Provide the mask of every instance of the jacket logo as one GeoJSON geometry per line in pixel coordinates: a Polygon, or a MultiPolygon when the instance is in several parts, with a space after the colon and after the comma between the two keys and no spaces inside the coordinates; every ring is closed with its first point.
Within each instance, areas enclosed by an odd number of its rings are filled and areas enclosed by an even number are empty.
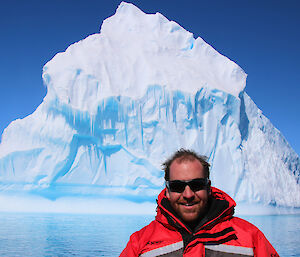
{"type": "Polygon", "coordinates": [[[158,241],[148,241],[146,245],[150,244],[149,245],[159,244],[163,242],[162,240],[158,241]]]}

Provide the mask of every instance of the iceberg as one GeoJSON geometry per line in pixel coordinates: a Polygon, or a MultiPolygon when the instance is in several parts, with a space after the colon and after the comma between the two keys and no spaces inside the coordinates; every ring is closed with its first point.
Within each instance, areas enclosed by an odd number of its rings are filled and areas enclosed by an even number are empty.
{"type": "MultiPolygon", "coordinates": [[[[0,147],[0,203],[4,196],[39,197],[51,202],[59,202],[62,198],[100,199],[105,202],[122,201],[133,204],[143,204],[153,202],[164,185],[161,163],[176,150],[182,147],[192,149],[208,157],[211,164],[211,179],[213,185],[225,191],[244,206],[257,205],[280,208],[300,208],[300,159],[282,135],[262,113],[245,91],[247,75],[237,64],[219,53],[200,37],[196,38],[174,21],[170,21],[159,13],[146,14],[132,4],[122,2],[113,16],[104,20],[99,33],[90,36],[68,47],[65,52],[56,54],[43,68],[43,80],[47,88],[47,94],[35,112],[25,118],[13,121],[3,132],[0,147]]],[[[125,211],[123,204],[117,212],[125,211]]]]}

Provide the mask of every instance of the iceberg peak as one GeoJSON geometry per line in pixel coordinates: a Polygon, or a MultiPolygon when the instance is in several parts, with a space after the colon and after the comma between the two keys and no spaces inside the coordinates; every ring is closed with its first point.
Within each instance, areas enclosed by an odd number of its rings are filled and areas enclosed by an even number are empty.
{"type": "Polygon", "coordinates": [[[94,34],[79,42],[72,45],[64,52],[58,54],[44,66],[43,78],[48,90],[47,100],[58,99],[61,103],[70,104],[73,108],[85,110],[95,114],[98,101],[109,96],[127,96],[138,98],[145,94],[148,87],[152,85],[159,85],[171,90],[182,90],[189,93],[195,93],[201,88],[205,87],[222,90],[237,97],[244,89],[246,81],[246,75],[238,65],[220,54],[199,37],[195,39],[192,34],[184,29],[174,21],[170,21],[159,13],[153,14],[146,14],[132,4],[122,2],[114,15],[105,20],[102,25],[100,34],[94,34]]]}

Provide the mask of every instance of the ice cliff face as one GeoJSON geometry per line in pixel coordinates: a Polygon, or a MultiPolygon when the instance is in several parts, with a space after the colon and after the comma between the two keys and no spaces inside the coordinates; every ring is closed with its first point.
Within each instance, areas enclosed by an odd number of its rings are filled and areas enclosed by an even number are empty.
{"type": "Polygon", "coordinates": [[[58,54],[44,66],[43,78],[48,90],[43,102],[31,116],[13,122],[4,130],[0,147],[0,191],[7,194],[28,192],[54,199],[64,196],[89,196],[125,198],[137,202],[153,200],[164,186],[163,175],[160,164],[174,151],[182,147],[189,148],[208,156],[212,167],[211,177],[213,185],[227,192],[239,202],[269,204],[279,206],[300,207],[300,159],[280,133],[261,112],[245,92],[246,75],[239,66],[217,52],[200,38],[194,39],[193,35],[174,22],[168,20],[160,14],[146,14],[131,4],[121,3],[115,15],[104,21],[100,32],[70,46],[65,52],[58,54]]]}

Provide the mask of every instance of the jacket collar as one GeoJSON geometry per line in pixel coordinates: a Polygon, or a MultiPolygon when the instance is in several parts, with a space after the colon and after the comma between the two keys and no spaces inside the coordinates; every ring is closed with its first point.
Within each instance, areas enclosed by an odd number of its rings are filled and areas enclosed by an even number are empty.
{"type": "MultiPolygon", "coordinates": [[[[214,224],[222,219],[228,219],[233,215],[236,204],[234,200],[230,196],[224,192],[214,187],[211,187],[211,197],[209,201],[209,207],[207,212],[203,219],[201,219],[196,227],[195,231],[198,231],[203,228],[214,224]]],[[[158,203],[156,220],[171,228],[176,229],[182,229],[187,230],[190,234],[192,231],[182,220],[172,208],[169,201],[166,196],[166,188],[158,195],[157,205],[158,203]]]]}

